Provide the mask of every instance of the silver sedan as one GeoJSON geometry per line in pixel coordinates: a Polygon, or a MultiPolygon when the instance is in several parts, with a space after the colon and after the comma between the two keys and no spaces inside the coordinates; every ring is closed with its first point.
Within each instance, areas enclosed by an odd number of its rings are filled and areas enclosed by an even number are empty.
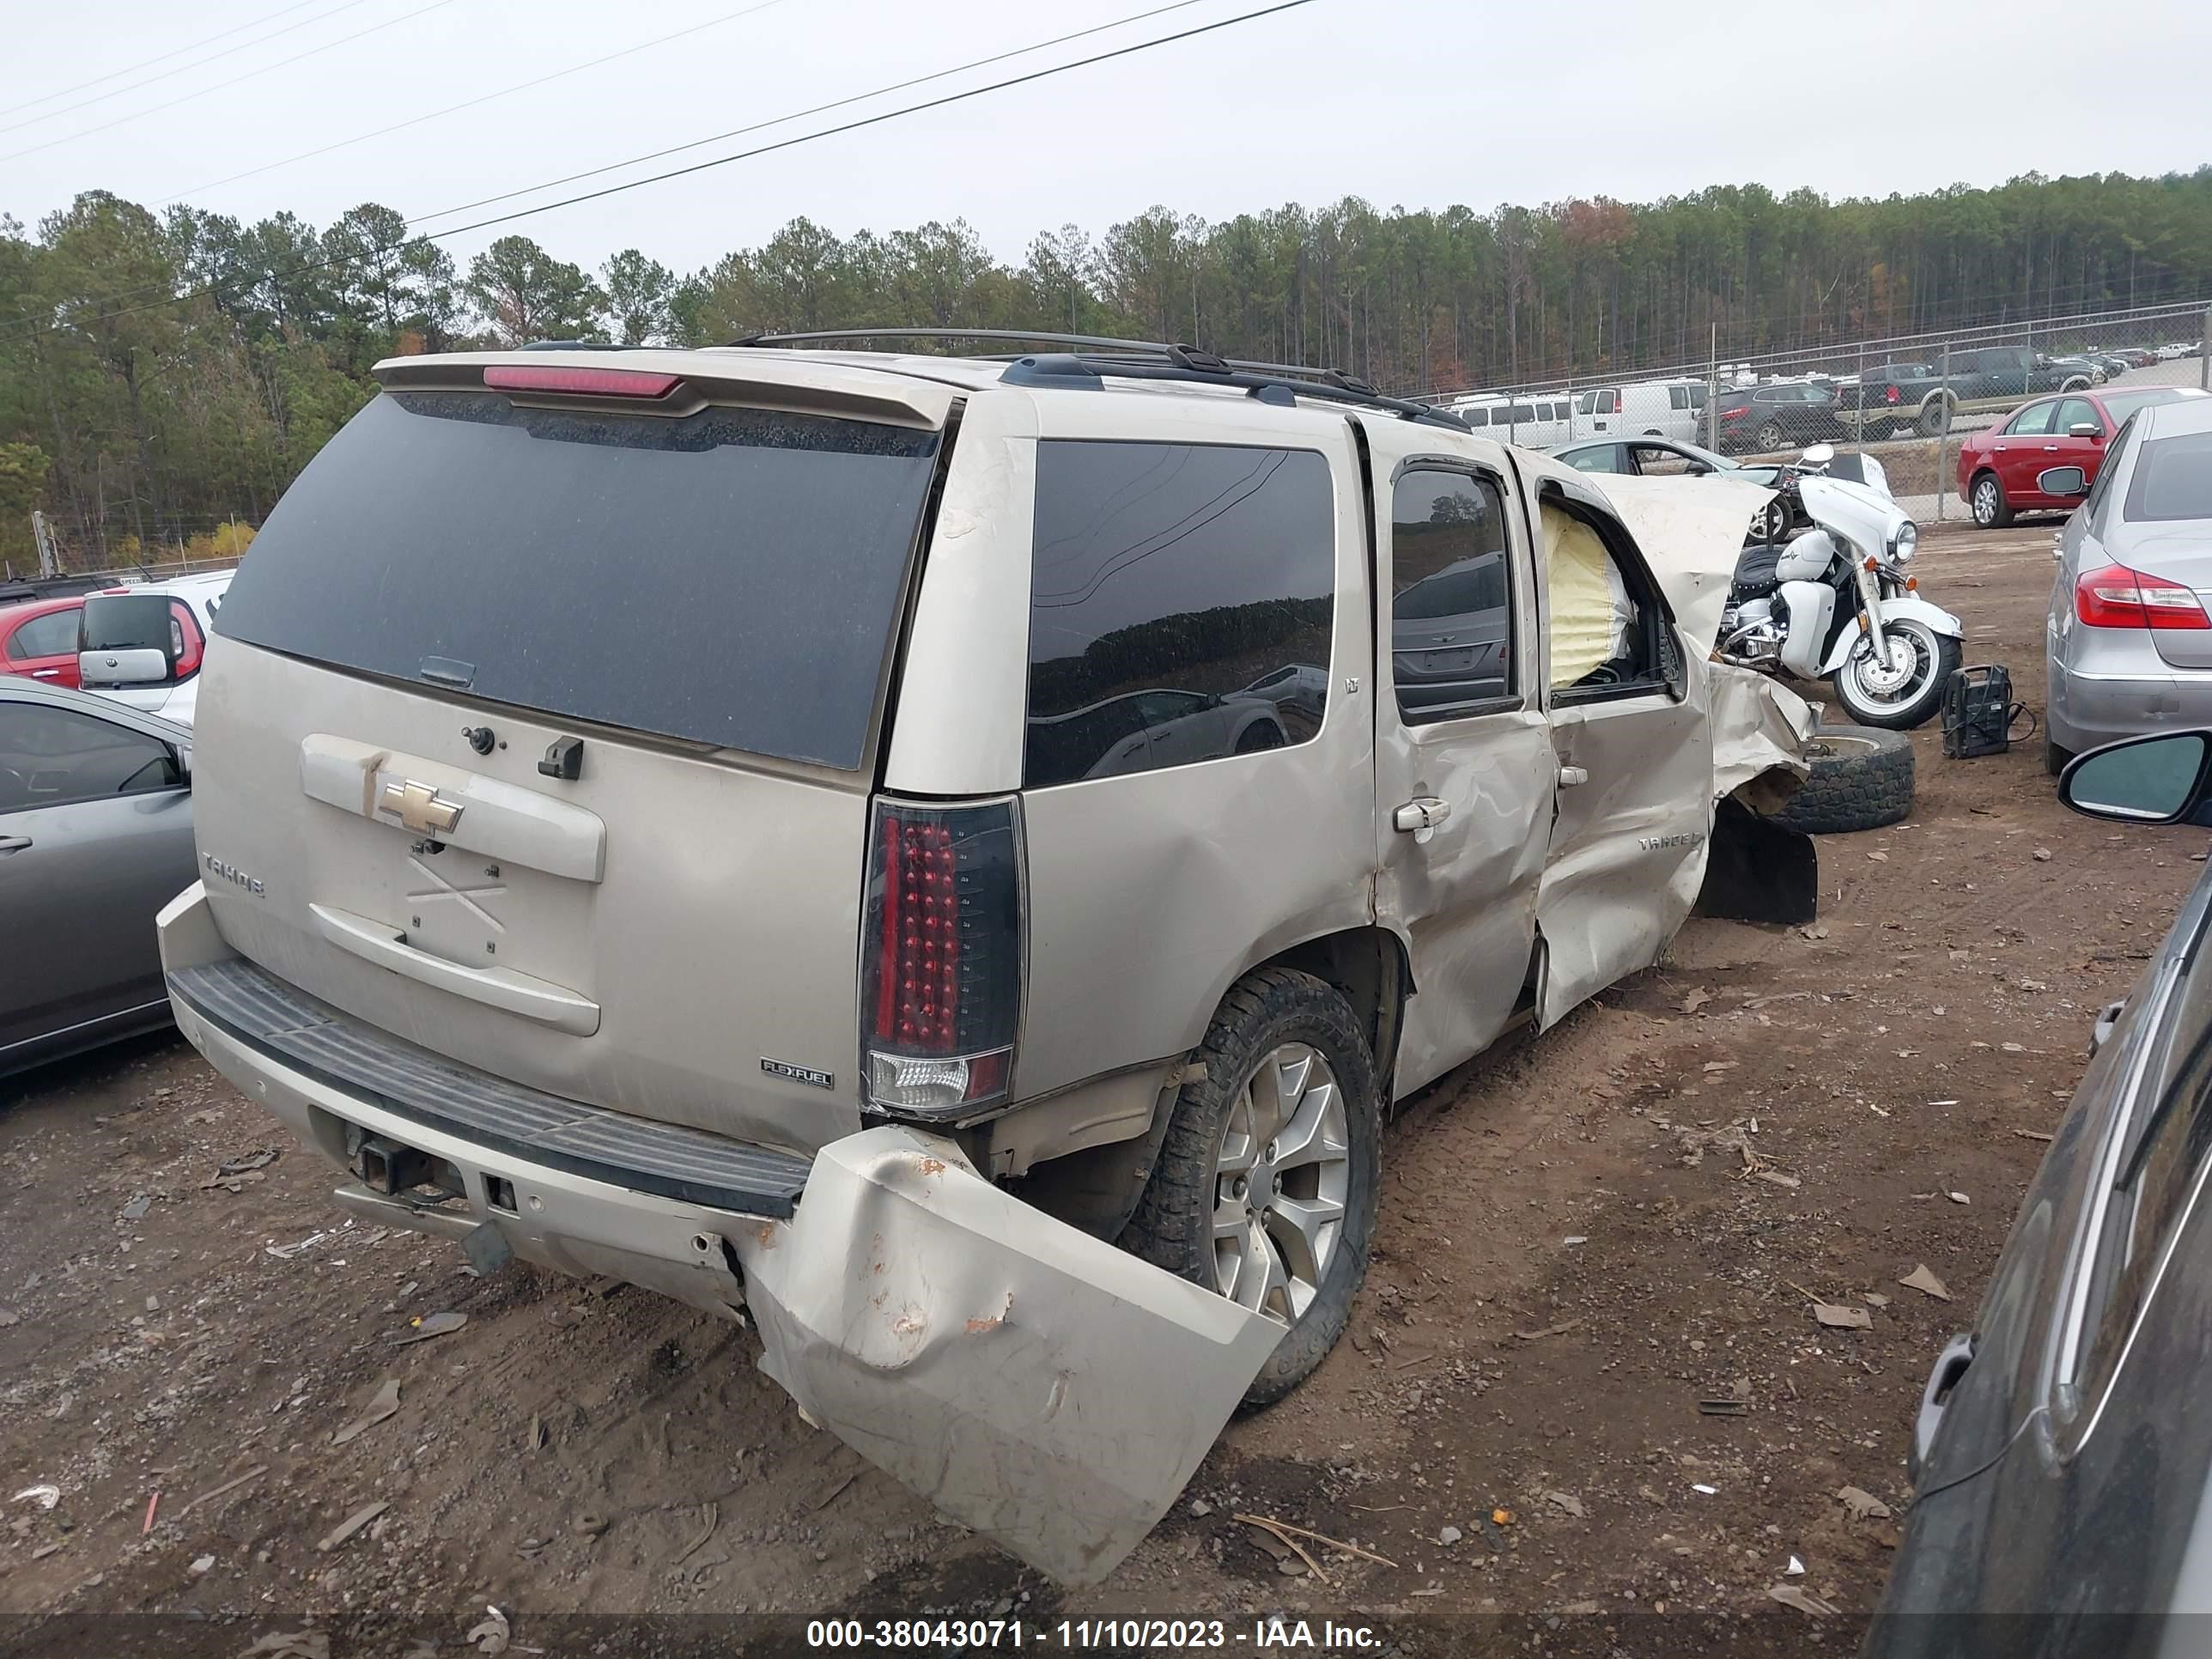
{"type": "Polygon", "coordinates": [[[2041,474],[2038,485],[2048,493],[2084,497],[2058,538],[2057,573],[2047,620],[2047,762],[2055,775],[2075,754],[2122,738],[2163,730],[2212,725],[2212,399],[2191,399],[2142,407],[2119,428],[2094,483],[2084,490],[2081,468],[2062,465],[2041,474]]]}
{"type": "Polygon", "coordinates": [[[0,678],[0,913],[7,944],[0,951],[0,1075],[171,1023],[154,924],[157,910],[195,879],[189,729],[106,698],[7,676],[0,678]]]}

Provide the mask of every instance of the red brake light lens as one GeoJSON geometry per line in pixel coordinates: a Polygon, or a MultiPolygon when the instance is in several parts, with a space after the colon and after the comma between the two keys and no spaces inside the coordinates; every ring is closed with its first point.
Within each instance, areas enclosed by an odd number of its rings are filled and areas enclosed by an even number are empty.
{"type": "Polygon", "coordinates": [[[865,1102],[872,1109],[924,1121],[971,1116],[1006,1095],[1020,1007],[1023,927],[1016,808],[1012,801],[955,809],[878,801],[863,921],[862,1009],[865,1102]]]}
{"type": "Polygon", "coordinates": [[[489,390],[642,399],[660,399],[681,382],[680,375],[614,368],[529,364],[489,366],[484,371],[483,384],[489,390]]]}
{"type": "Polygon", "coordinates": [[[1886,387],[1886,402],[1892,405],[1897,404],[1902,400],[1899,388],[1893,384],[1886,387]]]}
{"type": "Polygon", "coordinates": [[[2138,572],[2117,563],[2083,573],[2075,585],[2075,609],[2078,620],[2086,627],[2199,629],[2212,628],[2212,622],[2193,590],[2183,584],[2138,572]]]}

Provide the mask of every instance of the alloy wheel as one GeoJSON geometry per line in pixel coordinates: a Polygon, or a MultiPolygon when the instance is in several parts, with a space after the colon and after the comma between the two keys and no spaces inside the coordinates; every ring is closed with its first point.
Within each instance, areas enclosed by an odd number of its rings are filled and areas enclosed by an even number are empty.
{"type": "Polygon", "coordinates": [[[1212,1231],[1216,1287],[1241,1305],[1291,1324],[1310,1306],[1340,1243],[1350,1183],[1350,1138],[1345,1103],[1335,1075],[1323,1055],[1308,1044],[1290,1042],[1271,1049],[1234,1096],[1216,1160],[1212,1231]]]}

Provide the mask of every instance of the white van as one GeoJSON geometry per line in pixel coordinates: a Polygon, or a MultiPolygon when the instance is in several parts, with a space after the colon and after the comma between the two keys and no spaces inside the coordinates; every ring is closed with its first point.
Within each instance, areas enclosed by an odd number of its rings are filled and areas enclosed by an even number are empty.
{"type": "Polygon", "coordinates": [[[1573,422],[1574,398],[1565,391],[1540,393],[1526,393],[1510,398],[1494,394],[1479,394],[1446,405],[1477,431],[1498,441],[1538,448],[1565,443],[1576,434],[1573,422]]]}
{"type": "Polygon", "coordinates": [[[1577,394],[1573,402],[1572,435],[1577,438],[1610,434],[1652,435],[1689,442],[1698,441],[1708,390],[1702,380],[1682,379],[1593,388],[1577,394]]]}

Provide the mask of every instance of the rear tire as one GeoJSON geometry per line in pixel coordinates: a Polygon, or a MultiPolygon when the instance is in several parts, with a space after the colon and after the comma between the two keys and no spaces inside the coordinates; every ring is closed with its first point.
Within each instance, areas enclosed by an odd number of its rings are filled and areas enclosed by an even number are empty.
{"type": "Polygon", "coordinates": [[[2046,735],[2045,744],[2045,763],[2047,774],[2056,778],[2075,757],[2075,752],[2058,745],[2046,735]]]}
{"type": "Polygon", "coordinates": [[[1788,435],[1778,423],[1771,421],[1759,429],[1755,441],[1761,450],[1770,453],[1779,452],[1789,447],[1788,435]]]}
{"type": "Polygon", "coordinates": [[[1988,530],[2008,527],[2013,522],[2013,512],[2004,495],[2001,482],[1994,473],[1985,471],[1976,476],[1970,487],[1970,503],[1975,525],[1979,529],[1988,530]]]}
{"type": "MultiPolygon", "coordinates": [[[[1341,1336],[1366,1270],[1378,1201],[1382,1109],[1375,1066],[1355,1012],[1341,994],[1309,973],[1266,967],[1245,975],[1224,997],[1192,1060],[1204,1073],[1182,1086],[1152,1174],[1120,1240],[1123,1249],[1169,1272],[1225,1295],[1216,1218],[1236,1201],[1224,1198],[1231,1146],[1261,1091],[1253,1089],[1256,1072],[1285,1047],[1311,1050],[1333,1074],[1341,1109],[1346,1161],[1342,1216],[1305,1306],[1291,1316],[1284,1336],[1244,1396],[1245,1409],[1271,1405],[1290,1393],[1316,1369],[1341,1336]]],[[[1271,1211],[1263,1224],[1271,1242],[1279,1235],[1271,1211]]],[[[1273,1152],[1273,1135],[1263,1135],[1262,1152],[1273,1152]]],[[[1254,1165],[1250,1188],[1260,1192],[1259,1165],[1254,1165]]],[[[1287,1185],[1311,1163],[1279,1177],[1287,1185]]]]}
{"type": "Polygon", "coordinates": [[[1917,765],[1911,739],[1902,732],[1856,726],[1821,726],[1815,728],[1811,738],[1811,774],[1770,821],[1783,828],[1810,835],[1846,833],[1877,828],[1899,822],[1910,815],[1914,796],[1917,765]]]}
{"type": "Polygon", "coordinates": [[[1947,432],[1951,422],[1952,412],[1948,400],[1938,397],[1923,405],[1918,422],[1918,428],[1923,436],[1937,437],[1947,432]]]}

